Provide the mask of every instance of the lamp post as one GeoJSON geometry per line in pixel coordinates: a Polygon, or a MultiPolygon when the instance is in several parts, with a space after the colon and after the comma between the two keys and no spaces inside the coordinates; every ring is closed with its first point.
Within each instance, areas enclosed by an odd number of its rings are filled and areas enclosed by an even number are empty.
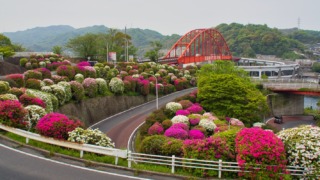
{"type": "Polygon", "coordinates": [[[147,74],[153,76],[156,80],[155,88],[156,90],[156,109],[158,110],[159,105],[157,104],[159,104],[158,101],[158,86],[157,88],[158,81],[156,76],[152,74],[147,74]]]}

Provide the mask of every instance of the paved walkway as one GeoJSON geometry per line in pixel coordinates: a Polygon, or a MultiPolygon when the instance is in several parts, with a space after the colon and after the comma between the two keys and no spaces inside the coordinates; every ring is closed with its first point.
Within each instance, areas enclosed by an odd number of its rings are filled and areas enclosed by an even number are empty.
{"type": "Polygon", "coordinates": [[[274,123],[274,121],[273,119],[268,121],[267,124],[273,127],[278,130],[282,130],[283,128],[285,129],[290,128],[297,127],[301,125],[315,125],[315,121],[313,116],[305,116],[301,115],[299,116],[282,116],[283,123],[281,124],[274,123]]]}

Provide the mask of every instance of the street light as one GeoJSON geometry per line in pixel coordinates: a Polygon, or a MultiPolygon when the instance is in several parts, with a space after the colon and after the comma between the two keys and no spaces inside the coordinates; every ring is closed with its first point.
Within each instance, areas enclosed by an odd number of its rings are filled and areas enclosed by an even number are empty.
{"type": "Polygon", "coordinates": [[[158,86],[157,88],[158,81],[156,76],[152,74],[147,74],[153,76],[156,80],[155,88],[156,90],[156,108],[158,111],[158,86]]]}

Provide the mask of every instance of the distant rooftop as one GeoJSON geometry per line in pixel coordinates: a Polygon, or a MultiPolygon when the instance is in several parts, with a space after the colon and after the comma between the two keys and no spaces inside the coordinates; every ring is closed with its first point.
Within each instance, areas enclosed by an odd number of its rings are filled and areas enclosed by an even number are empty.
{"type": "Polygon", "coordinates": [[[16,53],[12,56],[15,57],[30,57],[32,55],[37,54],[35,55],[40,55],[43,54],[41,55],[50,54],[55,54],[52,52],[14,52],[16,53]]]}

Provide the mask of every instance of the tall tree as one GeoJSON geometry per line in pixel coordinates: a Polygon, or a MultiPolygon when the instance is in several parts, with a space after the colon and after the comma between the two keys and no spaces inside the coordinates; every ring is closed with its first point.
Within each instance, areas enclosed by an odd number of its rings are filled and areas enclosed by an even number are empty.
{"type": "Polygon", "coordinates": [[[198,100],[200,101],[204,108],[215,113],[216,115],[221,116],[226,116],[238,118],[244,122],[247,126],[251,126],[255,122],[259,121],[261,117],[267,110],[266,98],[262,94],[249,80],[245,73],[233,66],[228,62],[218,61],[212,65],[207,65],[201,68],[200,72],[198,74],[198,100]]]}
{"type": "Polygon", "coordinates": [[[161,58],[162,54],[160,52],[160,50],[162,47],[163,46],[160,41],[151,41],[150,43],[151,49],[145,53],[145,57],[149,58],[152,61],[157,62],[160,56],[161,58]]]}
{"type": "Polygon", "coordinates": [[[53,45],[52,50],[53,53],[61,55],[63,50],[62,46],[54,46],[53,45]]]}
{"type": "Polygon", "coordinates": [[[69,40],[66,46],[66,47],[71,49],[75,52],[81,57],[85,58],[92,57],[96,56],[97,54],[98,45],[96,39],[97,41],[97,34],[88,33],[82,36],[78,36],[74,38],[69,40]]]}
{"type": "Polygon", "coordinates": [[[5,57],[9,57],[13,55],[14,55],[14,49],[10,39],[2,34],[0,34],[0,52],[3,56],[5,59],[5,57]]]}

